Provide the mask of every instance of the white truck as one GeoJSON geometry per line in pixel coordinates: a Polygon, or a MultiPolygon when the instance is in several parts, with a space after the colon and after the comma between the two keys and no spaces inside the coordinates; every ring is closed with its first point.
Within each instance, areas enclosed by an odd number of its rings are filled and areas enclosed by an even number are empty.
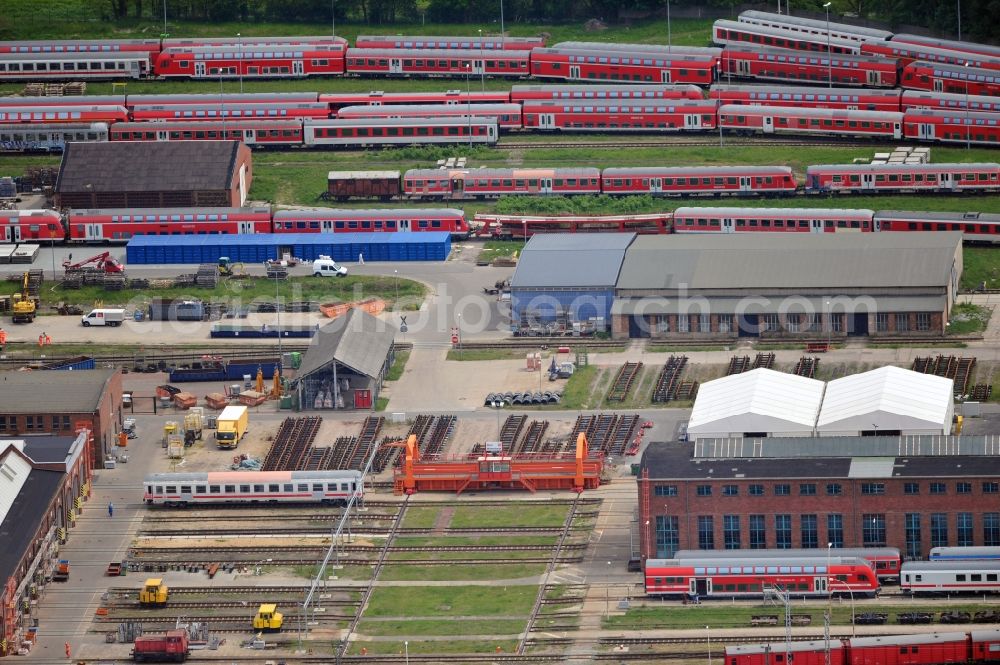
{"type": "Polygon", "coordinates": [[[115,327],[120,326],[125,319],[125,309],[113,309],[102,308],[93,310],[81,318],[83,327],[98,326],[106,326],[115,327]]]}

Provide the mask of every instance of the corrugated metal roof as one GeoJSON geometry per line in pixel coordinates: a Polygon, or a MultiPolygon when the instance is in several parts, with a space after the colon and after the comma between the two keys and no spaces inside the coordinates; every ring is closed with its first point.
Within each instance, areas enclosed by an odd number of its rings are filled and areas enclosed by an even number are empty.
{"type": "MultiPolygon", "coordinates": [[[[905,296],[901,297],[877,295],[873,296],[865,295],[857,298],[839,296],[827,297],[811,297],[795,295],[795,311],[790,311],[782,299],[761,301],[740,297],[726,298],[713,296],[710,309],[711,314],[734,314],[753,315],[783,312],[791,313],[810,311],[816,313],[824,313],[831,309],[834,313],[855,311],[855,303],[858,312],[871,311],[902,312],[943,311],[947,303],[947,296],[905,296]],[[874,301],[874,307],[868,307],[874,301]],[[832,306],[826,303],[832,301],[832,306]]],[[[692,307],[693,298],[638,297],[634,298],[617,297],[612,305],[610,313],[626,315],[639,314],[653,315],[672,314],[692,314],[701,313],[697,307],[692,307]]]]}
{"type": "Polygon", "coordinates": [[[540,234],[532,236],[521,254],[511,282],[511,289],[548,288],[586,288],[590,287],[613,288],[617,280],[627,248],[637,236],[633,233],[596,233],[592,234],[540,234]]]}
{"type": "Polygon", "coordinates": [[[711,438],[699,439],[694,445],[694,456],[700,458],[737,458],[744,457],[767,458],[823,457],[866,457],[908,456],[927,457],[956,456],[989,456],[1000,457],[1000,436],[967,435],[962,436],[922,435],[867,437],[856,436],[822,437],[711,438]]]}
{"type": "Polygon", "coordinates": [[[337,319],[318,330],[304,356],[296,377],[305,377],[335,361],[359,373],[369,377],[377,377],[385,362],[393,343],[395,330],[383,321],[359,309],[352,309],[348,316],[337,319]]]}
{"type": "Polygon", "coordinates": [[[817,380],[758,367],[748,372],[719,378],[701,385],[688,425],[688,433],[694,437],[700,432],[725,431],[729,429],[728,419],[739,419],[740,431],[792,432],[812,429],[822,400],[824,383],[817,380]],[[762,428],[750,430],[751,426],[762,428]],[[760,417],[755,423],[754,416],[760,417]]]}
{"type": "Polygon", "coordinates": [[[893,366],[885,366],[867,372],[848,376],[829,382],[817,423],[818,431],[840,431],[844,428],[866,430],[876,428],[902,430],[932,427],[949,427],[953,405],[953,380],[946,378],[917,372],[893,366]]]}
{"type": "Polygon", "coordinates": [[[788,288],[793,285],[800,292],[810,289],[901,287],[943,287],[948,283],[962,235],[958,232],[933,233],[734,234],[642,235],[628,247],[617,286],[618,290],[737,289],[788,288]]]}
{"type": "Polygon", "coordinates": [[[97,410],[106,385],[117,369],[101,369],[68,371],[0,372],[0,392],[3,412],[7,414],[62,413],[89,413],[97,410]]]}
{"type": "Polygon", "coordinates": [[[852,458],[848,476],[850,478],[892,478],[895,459],[894,457],[885,458],[873,457],[867,457],[863,458],[852,458]]]}

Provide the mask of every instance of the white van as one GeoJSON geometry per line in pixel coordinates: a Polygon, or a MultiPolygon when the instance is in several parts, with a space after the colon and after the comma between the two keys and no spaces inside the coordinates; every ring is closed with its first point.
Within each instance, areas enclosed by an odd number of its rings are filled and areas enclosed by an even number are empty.
{"type": "Polygon", "coordinates": [[[125,318],[125,309],[94,309],[86,315],[82,317],[81,322],[84,327],[95,326],[108,326],[113,327],[120,326],[125,318]]]}
{"type": "Polygon", "coordinates": [[[331,257],[324,255],[319,255],[321,256],[312,263],[312,273],[314,277],[325,276],[335,276],[342,277],[347,275],[347,271],[346,267],[338,265],[331,257]]]}

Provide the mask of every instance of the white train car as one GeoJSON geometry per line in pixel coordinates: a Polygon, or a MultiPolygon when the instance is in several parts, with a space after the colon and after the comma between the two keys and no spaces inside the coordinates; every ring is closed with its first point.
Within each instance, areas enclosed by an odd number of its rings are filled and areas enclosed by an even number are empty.
{"type": "Polygon", "coordinates": [[[363,498],[362,472],[351,470],[329,470],[325,471],[237,471],[190,473],[161,473],[148,475],[144,480],[143,501],[148,505],[182,506],[204,504],[305,503],[346,503],[354,496],[363,498]]]}

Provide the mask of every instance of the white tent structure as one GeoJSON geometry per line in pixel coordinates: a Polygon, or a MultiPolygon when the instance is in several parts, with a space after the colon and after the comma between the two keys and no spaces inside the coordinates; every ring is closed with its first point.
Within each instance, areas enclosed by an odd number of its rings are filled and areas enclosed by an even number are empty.
{"type": "Polygon", "coordinates": [[[688,426],[688,436],[693,440],[713,438],[741,437],[745,435],[768,436],[812,436],[822,400],[825,384],[821,381],[761,368],[744,373],[728,376],[708,382],[700,386],[688,426]]]}
{"type": "Polygon", "coordinates": [[[893,366],[886,366],[870,371],[845,377],[829,382],[817,422],[817,435],[822,436],[897,435],[948,435],[951,431],[954,408],[952,379],[919,373],[893,366]]]}

